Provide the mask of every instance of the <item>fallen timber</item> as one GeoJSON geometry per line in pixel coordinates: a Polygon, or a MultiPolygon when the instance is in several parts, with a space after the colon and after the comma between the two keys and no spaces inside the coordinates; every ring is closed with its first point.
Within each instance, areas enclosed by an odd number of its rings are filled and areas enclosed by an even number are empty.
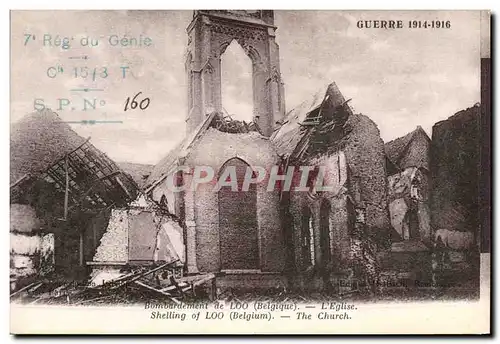
{"type": "Polygon", "coordinates": [[[22,303],[37,304],[56,304],[79,305],[106,304],[119,304],[123,303],[136,304],[153,300],[157,301],[162,300],[180,304],[187,300],[191,300],[197,297],[196,291],[202,289],[207,290],[210,298],[215,289],[208,282],[215,280],[215,274],[202,274],[175,279],[173,275],[174,266],[179,260],[175,260],[152,267],[138,266],[119,277],[99,285],[89,285],[89,281],[56,281],[48,279],[36,281],[11,294],[11,300],[22,303]],[[166,273],[170,277],[161,281],[158,276],[166,273]]]}

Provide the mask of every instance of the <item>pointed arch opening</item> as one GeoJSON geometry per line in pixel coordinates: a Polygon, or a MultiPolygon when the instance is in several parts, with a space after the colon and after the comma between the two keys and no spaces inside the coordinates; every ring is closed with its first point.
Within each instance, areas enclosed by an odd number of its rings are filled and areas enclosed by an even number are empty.
{"type": "Polygon", "coordinates": [[[257,193],[255,184],[251,184],[248,191],[243,191],[242,187],[247,169],[252,169],[246,162],[238,158],[232,158],[225,163],[221,168],[219,172],[219,177],[229,169],[234,169],[235,172],[229,173],[225,180],[229,182],[228,178],[235,178],[238,186],[236,191],[230,186],[223,186],[218,193],[219,215],[219,229],[221,268],[223,270],[256,270],[260,268],[258,237],[257,204],[257,193]]]}
{"type": "Polygon", "coordinates": [[[222,108],[235,120],[242,120],[248,122],[253,121],[253,111],[254,107],[253,96],[253,66],[252,61],[238,42],[234,39],[227,47],[221,57],[221,86],[222,108]]]}

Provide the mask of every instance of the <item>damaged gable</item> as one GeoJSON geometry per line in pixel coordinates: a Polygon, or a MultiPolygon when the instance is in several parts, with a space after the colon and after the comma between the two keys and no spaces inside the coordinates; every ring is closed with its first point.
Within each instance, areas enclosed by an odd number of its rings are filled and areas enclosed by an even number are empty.
{"type": "Polygon", "coordinates": [[[344,125],[346,121],[352,113],[352,111],[335,83],[330,83],[325,92],[318,92],[309,100],[304,102],[289,112],[279,128],[272,134],[271,139],[275,146],[279,155],[286,159],[293,160],[301,159],[308,150],[327,149],[331,146],[332,141],[330,137],[332,133],[340,133],[339,129],[344,125]]]}
{"type": "Polygon", "coordinates": [[[186,137],[165,156],[153,169],[145,184],[145,194],[149,193],[157,185],[167,178],[180,161],[186,159],[193,147],[203,137],[209,128],[216,129],[221,132],[233,134],[241,134],[255,132],[262,136],[261,130],[256,122],[247,123],[243,121],[234,120],[220,112],[213,112],[206,116],[204,121],[191,134],[186,137]]]}
{"type": "Polygon", "coordinates": [[[195,140],[197,140],[208,127],[213,119],[213,115],[205,116],[205,119],[196,129],[177,144],[165,157],[161,159],[159,163],[155,165],[145,184],[145,192],[146,194],[152,190],[155,186],[162,182],[177,165],[179,160],[185,157],[190,147],[195,140]]]}
{"type": "Polygon", "coordinates": [[[411,167],[423,168],[429,171],[430,161],[429,153],[431,141],[430,139],[420,125],[415,130],[404,136],[391,141],[385,144],[385,149],[387,157],[391,164],[401,170],[411,167]]]}
{"type": "Polygon", "coordinates": [[[338,88],[335,83],[331,83],[325,92],[317,94],[310,100],[290,112],[280,128],[275,132],[271,138],[281,156],[291,164],[313,165],[318,166],[330,163],[329,158],[334,159],[337,154],[342,152],[345,157],[350,192],[356,208],[363,209],[368,227],[382,229],[389,228],[389,221],[387,211],[387,184],[384,145],[377,126],[369,117],[361,114],[354,114],[348,103],[338,88]]]}
{"type": "Polygon", "coordinates": [[[289,157],[298,144],[305,135],[309,129],[301,125],[306,119],[309,114],[320,107],[324,100],[325,96],[324,91],[321,91],[314,94],[312,98],[303,102],[297,107],[291,110],[283,120],[280,127],[276,129],[270,139],[274,144],[278,153],[280,156],[289,157]]]}

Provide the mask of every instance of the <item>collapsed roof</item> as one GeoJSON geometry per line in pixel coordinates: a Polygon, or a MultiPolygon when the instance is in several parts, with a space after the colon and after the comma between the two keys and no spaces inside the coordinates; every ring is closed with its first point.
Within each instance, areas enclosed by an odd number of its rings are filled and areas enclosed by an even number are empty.
{"type": "Polygon", "coordinates": [[[415,130],[406,135],[386,143],[384,146],[389,162],[401,170],[411,167],[424,168],[428,171],[430,162],[429,151],[431,140],[421,126],[417,126],[415,130]]]}
{"type": "Polygon", "coordinates": [[[21,120],[11,125],[10,146],[10,173],[11,185],[27,174],[35,175],[45,170],[55,161],[60,159],[84,143],[85,139],[72,130],[69,125],[61,121],[57,114],[48,110],[40,112],[36,112],[23,117],[21,120]]]}
{"type": "Polygon", "coordinates": [[[89,138],[85,139],[72,130],[69,125],[61,120],[57,114],[48,109],[27,115],[11,126],[11,153],[10,157],[11,167],[11,197],[14,202],[34,186],[36,181],[41,181],[52,188],[63,193],[68,190],[68,206],[75,206],[92,209],[106,207],[112,205],[123,205],[136,198],[138,188],[135,182],[126,174],[108,157],[92,145],[89,138]]]}
{"type": "MultiPolygon", "coordinates": [[[[292,160],[301,158],[310,146],[312,138],[321,140],[322,134],[330,134],[342,127],[348,118],[352,115],[352,111],[348,104],[349,100],[346,101],[336,84],[333,82],[320,92],[315,93],[311,99],[305,101],[289,112],[282,122],[280,127],[276,129],[271,138],[280,156],[286,159],[292,160]]],[[[324,148],[328,148],[326,144],[320,145],[324,148]]]]}

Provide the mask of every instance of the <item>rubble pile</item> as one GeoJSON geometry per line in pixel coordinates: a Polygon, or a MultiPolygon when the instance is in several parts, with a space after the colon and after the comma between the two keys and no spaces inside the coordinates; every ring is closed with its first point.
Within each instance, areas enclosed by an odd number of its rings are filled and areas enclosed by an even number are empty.
{"type": "Polygon", "coordinates": [[[51,304],[83,305],[96,304],[131,304],[140,303],[151,300],[172,302],[178,304],[189,300],[200,299],[205,297],[212,298],[215,290],[211,282],[215,280],[215,274],[203,274],[179,278],[175,278],[175,266],[178,260],[159,265],[147,267],[141,266],[133,268],[127,267],[122,270],[119,276],[101,285],[96,285],[92,282],[71,282],[46,279],[32,283],[11,294],[12,301],[28,304],[34,304],[38,303],[51,304]]]}
{"type": "Polygon", "coordinates": [[[260,132],[260,128],[258,126],[256,122],[248,123],[244,121],[234,120],[229,116],[225,116],[221,113],[216,113],[212,121],[211,126],[216,129],[223,132],[232,133],[247,133],[253,131],[260,132]]]}

